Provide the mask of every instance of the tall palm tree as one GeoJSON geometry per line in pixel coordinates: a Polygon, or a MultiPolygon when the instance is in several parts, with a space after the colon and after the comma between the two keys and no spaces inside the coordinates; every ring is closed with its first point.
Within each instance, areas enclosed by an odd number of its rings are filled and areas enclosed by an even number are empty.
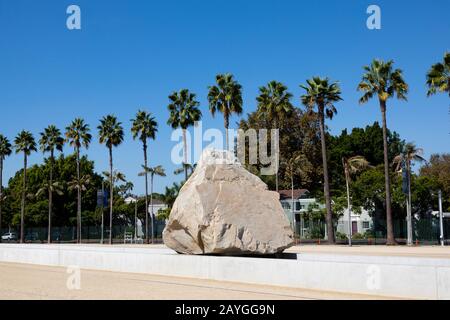
{"type": "Polygon", "coordinates": [[[21,207],[21,216],[20,239],[20,243],[24,243],[24,223],[25,207],[25,203],[27,188],[27,164],[28,156],[33,152],[37,151],[36,147],[36,143],[32,133],[27,131],[23,130],[16,137],[14,142],[16,153],[23,153],[24,157],[23,182],[22,188],[21,207]]]}
{"type": "Polygon", "coordinates": [[[450,52],[447,52],[444,56],[443,62],[434,64],[431,68],[427,74],[427,84],[429,88],[427,95],[430,96],[439,92],[444,93],[448,93],[450,98],[450,52]]]}
{"type": "Polygon", "coordinates": [[[329,243],[335,244],[333,217],[331,205],[331,199],[329,183],[325,129],[325,117],[331,119],[337,112],[334,104],[342,99],[339,85],[337,82],[331,83],[328,78],[313,77],[315,78],[307,80],[307,86],[301,85],[300,87],[306,90],[306,94],[301,96],[302,103],[306,106],[311,114],[314,112],[314,108],[318,108],[316,114],[318,118],[321,137],[321,142],[323,166],[324,186],[324,193],[326,205],[326,209],[327,235],[329,243]]]}
{"type": "Polygon", "coordinates": [[[48,208],[48,243],[51,243],[51,230],[53,198],[53,192],[55,187],[53,184],[53,178],[54,156],[55,150],[62,152],[64,144],[64,140],[61,135],[61,131],[53,125],[51,125],[46,128],[40,133],[41,137],[39,141],[41,151],[45,154],[46,152],[50,152],[49,165],[50,171],[49,176],[48,185],[48,201],[49,199],[48,208]]]}
{"type": "MultiPolygon", "coordinates": [[[[286,118],[294,109],[291,103],[292,94],[287,91],[287,87],[281,83],[276,81],[271,81],[266,86],[260,87],[260,93],[257,98],[258,114],[273,123],[273,128],[278,129],[280,119],[286,118]]],[[[278,193],[278,166],[280,155],[277,147],[276,154],[276,190],[278,193]]]]}
{"type": "MultiPolygon", "coordinates": [[[[88,148],[92,138],[90,131],[89,125],[85,123],[83,119],[77,117],[66,129],[66,140],[74,149],[76,156],[76,162],[77,168],[76,177],[75,181],[81,182],[80,159],[80,151],[82,147],[88,148]]],[[[82,186],[78,184],[77,191],[77,243],[81,243],[81,198],[82,186]]]]}
{"type": "MultiPolygon", "coordinates": [[[[168,108],[170,115],[167,123],[174,129],[181,128],[183,134],[184,164],[187,164],[187,152],[186,132],[187,128],[195,124],[195,122],[200,120],[202,116],[200,109],[198,108],[199,104],[194,93],[190,93],[188,89],[183,89],[178,92],[174,92],[169,96],[170,104],[169,103],[168,108]]],[[[185,178],[187,182],[188,176],[187,167],[185,167],[185,178]]]]}
{"type": "Polygon", "coordinates": [[[342,160],[346,182],[347,195],[348,215],[348,225],[349,231],[348,235],[349,241],[349,246],[353,245],[352,244],[352,232],[351,211],[350,190],[349,186],[351,178],[351,175],[361,171],[369,167],[369,162],[362,156],[352,156],[354,157],[347,158],[343,157],[342,160]]]}
{"type": "MultiPolygon", "coordinates": [[[[166,176],[166,174],[164,168],[160,165],[159,165],[155,167],[149,167],[143,166],[144,171],[140,173],[139,172],[139,176],[145,176],[150,173],[150,180],[151,180],[150,184],[151,188],[150,194],[151,200],[150,198],[151,213],[150,211],[151,221],[151,236],[152,244],[154,241],[154,222],[153,201],[153,184],[154,176],[166,176]]],[[[148,207],[145,209],[148,210],[148,207]]]]}
{"type": "MultiPolygon", "coordinates": [[[[139,138],[142,142],[144,155],[144,166],[147,167],[148,165],[147,152],[148,144],[148,139],[154,139],[158,129],[157,130],[158,125],[155,119],[149,112],[143,111],[138,111],[134,119],[132,119],[132,126],[131,130],[133,139],[139,138]]],[[[148,175],[146,171],[145,176],[145,206],[146,210],[145,217],[145,233],[146,243],[149,244],[148,226],[149,228],[148,221],[148,175]]]]}
{"type": "Polygon", "coordinates": [[[413,245],[412,232],[412,213],[411,184],[411,170],[412,162],[425,162],[426,160],[422,157],[423,153],[423,149],[417,148],[414,143],[407,143],[404,147],[403,152],[395,157],[393,161],[394,164],[397,164],[396,171],[401,171],[406,170],[407,194],[408,192],[407,199],[407,245],[413,245]]]}
{"type": "Polygon", "coordinates": [[[114,188],[113,169],[113,147],[119,146],[123,141],[124,137],[124,133],[123,128],[121,124],[114,115],[107,115],[100,120],[100,125],[98,126],[99,134],[99,141],[101,144],[105,144],[108,149],[109,153],[110,175],[110,223],[109,244],[112,245],[112,230],[113,208],[113,192],[114,188]]]}
{"type": "Polygon", "coordinates": [[[370,66],[364,66],[365,72],[358,86],[358,91],[364,92],[363,96],[359,99],[360,104],[366,103],[375,96],[379,98],[378,99],[382,115],[383,130],[384,152],[385,181],[386,197],[386,211],[387,233],[387,245],[394,245],[395,243],[391,207],[391,193],[390,188],[389,165],[388,152],[387,129],[386,112],[388,99],[393,98],[395,94],[398,100],[406,100],[406,96],[408,91],[408,86],[404,80],[401,69],[393,69],[393,60],[385,61],[374,59],[370,66]]]}
{"type": "Polygon", "coordinates": [[[218,74],[216,77],[216,85],[209,87],[208,99],[210,111],[213,116],[214,116],[217,110],[222,113],[224,118],[224,125],[226,133],[226,150],[229,150],[229,138],[228,134],[229,124],[229,117],[234,113],[240,115],[242,112],[243,99],[242,98],[242,86],[234,79],[232,74],[226,73],[228,74],[218,74]]]}
{"type": "MultiPolygon", "coordinates": [[[[12,151],[12,147],[8,139],[4,136],[0,134],[0,231],[1,233],[2,225],[2,203],[4,198],[3,193],[3,163],[6,157],[11,155],[12,151]]],[[[1,238],[0,241],[1,243],[1,238]]]]}

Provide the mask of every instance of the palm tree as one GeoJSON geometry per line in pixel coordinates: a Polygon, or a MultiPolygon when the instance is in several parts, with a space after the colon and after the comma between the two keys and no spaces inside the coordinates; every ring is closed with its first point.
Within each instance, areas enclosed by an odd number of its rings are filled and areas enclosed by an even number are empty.
{"type": "Polygon", "coordinates": [[[292,156],[288,161],[285,161],[286,172],[289,176],[290,178],[291,192],[291,212],[293,220],[293,226],[295,229],[295,216],[294,210],[295,212],[294,203],[294,177],[297,175],[302,175],[303,173],[302,166],[301,164],[305,162],[305,155],[299,152],[295,152],[292,156]]]}
{"type": "Polygon", "coordinates": [[[395,157],[393,161],[394,164],[397,164],[396,171],[400,172],[404,169],[406,170],[407,192],[408,192],[407,205],[407,245],[413,245],[412,232],[412,213],[411,184],[411,168],[412,162],[425,162],[426,160],[422,157],[423,153],[423,149],[419,148],[418,149],[414,143],[407,143],[404,147],[403,152],[395,157]]]}
{"type": "MultiPolygon", "coordinates": [[[[92,138],[90,131],[89,125],[85,123],[83,119],[77,117],[66,129],[66,140],[74,149],[76,156],[77,171],[76,174],[76,181],[81,182],[80,159],[80,149],[83,147],[88,148],[92,138]]],[[[82,186],[78,184],[77,189],[77,243],[81,243],[81,196],[82,186]]]]}
{"type": "Polygon", "coordinates": [[[184,172],[186,171],[184,170],[189,170],[188,177],[190,177],[193,173],[196,167],[196,164],[193,164],[183,163],[181,167],[173,171],[175,172],[172,172],[176,175],[178,175],[184,172]]]}
{"type": "Polygon", "coordinates": [[[354,174],[363,170],[369,167],[369,162],[362,156],[352,156],[354,157],[347,158],[343,157],[342,160],[346,182],[347,195],[348,215],[348,226],[349,230],[348,232],[349,242],[349,246],[353,245],[352,244],[352,230],[351,213],[350,190],[349,186],[351,178],[351,174],[354,174]]]}
{"type": "MultiPolygon", "coordinates": [[[[135,118],[131,120],[132,122],[132,126],[131,131],[134,139],[138,138],[142,141],[144,156],[144,166],[147,167],[148,166],[147,153],[147,143],[148,139],[155,139],[156,134],[158,125],[153,116],[149,113],[145,111],[138,111],[135,118]]],[[[148,225],[148,176],[146,171],[145,176],[145,206],[146,210],[145,217],[145,231],[146,243],[149,244],[148,225]]]]}
{"type": "MultiPolygon", "coordinates": [[[[115,184],[120,181],[125,182],[127,181],[125,175],[117,170],[114,170],[113,173],[113,183],[115,184]]],[[[111,177],[111,173],[107,171],[103,171],[102,174],[104,177],[108,186],[110,186],[111,177]]]]}
{"type": "MultiPolygon", "coordinates": [[[[3,192],[3,163],[6,157],[11,155],[12,152],[11,147],[12,147],[8,139],[4,136],[0,134],[0,231],[1,233],[2,225],[2,203],[4,199],[3,192]]],[[[0,241],[1,243],[1,238],[0,241]]]]}
{"type": "MultiPolygon", "coordinates": [[[[92,185],[92,177],[89,175],[84,175],[79,178],[75,176],[72,180],[68,182],[67,186],[69,191],[73,191],[76,190],[80,194],[87,191],[88,187],[92,185]]],[[[77,242],[80,243],[81,241],[81,212],[79,217],[77,214],[77,223],[79,220],[77,231],[77,242]]],[[[102,232],[102,236],[103,238],[103,234],[102,232]]]]}
{"type": "Polygon", "coordinates": [[[49,200],[48,207],[48,243],[51,243],[51,231],[53,196],[53,189],[57,187],[53,185],[53,178],[54,156],[55,150],[62,152],[64,144],[64,140],[59,129],[54,125],[50,125],[43,131],[45,132],[40,133],[41,137],[39,142],[41,151],[45,154],[46,152],[50,152],[49,165],[50,171],[48,185],[47,183],[48,189],[47,188],[49,200]]]}
{"type": "MultiPolygon", "coordinates": [[[[271,81],[266,86],[260,87],[260,95],[256,98],[258,107],[258,115],[272,122],[274,129],[278,129],[279,120],[287,117],[294,109],[290,101],[292,97],[291,93],[287,92],[287,87],[281,83],[276,81],[271,81]]],[[[278,193],[278,172],[279,154],[278,145],[277,143],[276,158],[276,190],[278,193]]]]}
{"type": "Polygon", "coordinates": [[[406,100],[406,96],[408,91],[408,86],[404,80],[401,69],[393,69],[393,60],[385,61],[374,59],[370,66],[364,67],[365,72],[358,86],[357,90],[365,93],[359,100],[360,104],[366,103],[376,95],[378,98],[382,116],[383,130],[384,152],[385,181],[386,197],[386,213],[387,235],[387,245],[395,245],[391,207],[391,195],[390,186],[389,167],[388,150],[387,131],[386,112],[388,99],[396,95],[397,99],[406,100]]]}
{"type": "MultiPolygon", "coordinates": [[[[140,173],[139,172],[139,176],[145,176],[149,174],[150,174],[150,183],[151,189],[150,194],[151,200],[150,198],[151,213],[150,211],[151,219],[151,236],[152,244],[154,241],[154,222],[153,201],[153,184],[154,176],[166,176],[166,174],[164,168],[160,165],[159,165],[155,167],[149,167],[143,166],[144,171],[140,173]]],[[[146,210],[148,210],[148,207],[146,207],[146,210]]]]}
{"type": "MultiPolygon", "coordinates": [[[[168,109],[170,113],[170,116],[167,123],[174,129],[181,128],[183,135],[184,157],[184,164],[187,164],[187,152],[186,131],[188,127],[194,125],[196,121],[200,120],[202,116],[200,109],[198,108],[199,102],[195,100],[197,96],[193,93],[190,93],[188,89],[183,89],[178,92],[174,92],[169,96],[170,104],[168,105],[168,109]]],[[[187,182],[188,177],[187,166],[185,169],[185,178],[187,182]]]]}
{"type": "Polygon", "coordinates": [[[32,152],[37,151],[36,144],[35,140],[33,136],[30,132],[23,130],[16,137],[14,142],[15,146],[16,153],[20,153],[23,152],[24,156],[23,182],[22,188],[21,207],[21,216],[20,239],[20,243],[24,243],[24,223],[25,207],[25,203],[27,188],[27,163],[28,157],[32,152]]]}
{"type": "Polygon", "coordinates": [[[226,73],[228,74],[220,74],[216,76],[216,85],[209,87],[208,99],[210,111],[213,117],[217,111],[222,112],[224,119],[224,125],[226,133],[226,150],[229,150],[229,138],[228,134],[229,122],[229,117],[234,113],[240,115],[242,112],[243,99],[242,98],[242,87],[238,82],[234,80],[232,74],[226,73]]]}
{"type": "Polygon", "coordinates": [[[444,93],[448,93],[450,98],[450,54],[448,51],[444,56],[443,62],[434,64],[431,68],[427,74],[427,84],[429,88],[427,95],[430,96],[439,92],[444,93]]]}
{"type": "Polygon", "coordinates": [[[113,170],[113,147],[119,146],[123,141],[124,137],[124,133],[123,128],[121,124],[114,115],[107,115],[100,120],[100,125],[98,126],[99,134],[99,141],[101,144],[105,144],[109,151],[110,175],[110,223],[109,244],[112,245],[112,230],[113,208],[113,191],[114,187],[113,170]]]}
{"type": "Polygon", "coordinates": [[[306,90],[306,94],[301,97],[302,102],[308,109],[311,114],[312,114],[315,107],[317,107],[317,112],[316,114],[318,118],[321,137],[321,142],[323,166],[324,186],[324,193],[326,205],[327,235],[329,243],[335,244],[333,218],[332,212],[327,160],[325,129],[325,117],[332,119],[337,112],[334,103],[342,100],[340,87],[337,82],[330,83],[328,78],[315,77],[308,80],[306,86],[301,85],[300,87],[306,90]]]}

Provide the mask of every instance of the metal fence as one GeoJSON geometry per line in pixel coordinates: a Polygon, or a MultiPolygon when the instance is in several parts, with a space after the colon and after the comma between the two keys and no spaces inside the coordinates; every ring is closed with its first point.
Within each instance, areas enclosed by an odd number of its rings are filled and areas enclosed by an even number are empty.
{"type": "MultiPolygon", "coordinates": [[[[69,227],[53,227],[51,231],[52,242],[57,243],[75,243],[77,238],[77,231],[75,226],[71,226],[69,227]]],[[[30,243],[46,243],[48,238],[48,228],[44,227],[31,227],[29,228],[25,228],[24,237],[24,241],[30,243]]],[[[101,226],[85,226],[81,228],[81,238],[83,243],[100,243],[102,238],[102,230],[101,226]]],[[[139,237],[143,238],[143,230],[138,230],[137,235],[135,235],[135,226],[113,226],[112,231],[112,238],[115,243],[124,243],[124,238],[126,233],[131,234],[133,238],[139,237]]],[[[20,227],[15,227],[13,228],[7,228],[0,230],[0,235],[6,235],[9,233],[13,233],[13,238],[2,240],[2,242],[17,242],[20,237],[20,227]]],[[[154,224],[154,237],[156,242],[162,242],[162,234],[166,222],[157,220],[154,224]]],[[[104,242],[107,242],[109,238],[109,226],[105,226],[103,230],[103,236],[104,242]]]]}
{"type": "MultiPolygon", "coordinates": [[[[297,243],[319,243],[327,241],[327,228],[325,220],[306,220],[300,221],[296,221],[294,228],[295,238],[297,243]]],[[[439,218],[429,218],[413,220],[413,243],[418,244],[435,245],[440,244],[440,229],[439,218]]],[[[364,232],[353,235],[352,242],[359,244],[386,244],[386,220],[373,219],[372,227],[364,232]]],[[[400,244],[406,243],[407,233],[407,221],[398,219],[393,222],[395,240],[400,244]]],[[[450,219],[446,218],[443,222],[444,236],[444,242],[450,245],[450,219]]],[[[348,235],[345,233],[338,233],[335,226],[336,243],[348,243],[348,235]]]]}
{"type": "MultiPolygon", "coordinates": [[[[305,219],[304,221],[296,221],[294,229],[296,243],[315,243],[319,244],[327,241],[326,222],[323,220],[309,220],[305,219]]],[[[413,220],[413,241],[417,244],[435,245],[440,243],[440,230],[439,219],[435,218],[425,218],[427,219],[413,220]]],[[[363,234],[359,233],[354,235],[352,242],[356,244],[384,244],[386,241],[386,220],[373,219],[372,227],[363,234]]],[[[57,243],[75,243],[77,238],[76,227],[73,226],[69,227],[56,227],[52,228],[52,242],[57,243]]],[[[47,242],[47,233],[48,231],[46,227],[35,227],[33,228],[25,228],[25,242],[38,243],[43,243],[47,242]]],[[[83,226],[81,234],[83,243],[101,243],[102,231],[101,226],[83,226]]],[[[131,234],[135,239],[135,230],[134,226],[113,226],[112,233],[114,243],[124,243],[125,233],[131,234]]],[[[406,243],[407,231],[407,225],[406,220],[394,220],[394,234],[398,244],[406,243]]],[[[162,233],[165,226],[165,221],[156,220],[154,226],[154,236],[155,242],[162,243],[162,233]]],[[[444,237],[446,244],[450,244],[450,217],[443,220],[444,232],[444,237]]],[[[0,234],[4,235],[11,231],[17,237],[8,241],[10,242],[16,242],[20,235],[20,228],[16,228],[4,229],[0,230],[0,234]]],[[[336,242],[342,244],[347,243],[348,239],[346,234],[336,232],[336,242]]],[[[105,226],[103,233],[104,242],[107,242],[109,238],[109,226],[105,226]]],[[[142,230],[138,234],[141,238],[143,234],[142,230]]],[[[6,239],[1,242],[8,242],[6,239]]]]}

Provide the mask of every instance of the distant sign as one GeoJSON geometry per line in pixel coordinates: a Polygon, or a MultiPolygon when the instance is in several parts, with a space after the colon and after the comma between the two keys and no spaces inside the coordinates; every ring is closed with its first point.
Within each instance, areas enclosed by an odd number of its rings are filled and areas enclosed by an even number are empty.
{"type": "Polygon", "coordinates": [[[98,190],[97,193],[97,206],[100,207],[107,207],[108,205],[108,192],[106,191],[98,190]]]}

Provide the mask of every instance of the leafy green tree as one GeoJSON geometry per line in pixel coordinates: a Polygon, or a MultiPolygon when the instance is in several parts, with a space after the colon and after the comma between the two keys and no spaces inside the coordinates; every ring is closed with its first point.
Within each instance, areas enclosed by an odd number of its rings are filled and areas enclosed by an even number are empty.
{"type": "MultiPolygon", "coordinates": [[[[156,134],[158,130],[158,125],[154,117],[148,112],[140,110],[132,121],[132,126],[131,131],[134,139],[138,138],[142,143],[144,155],[144,167],[148,167],[147,151],[148,147],[148,139],[155,139],[156,134]]],[[[148,221],[148,175],[145,171],[145,207],[147,208],[145,211],[145,235],[146,243],[149,243],[148,226],[149,228],[148,221]]]]}
{"type": "MultiPolygon", "coordinates": [[[[65,134],[67,142],[73,147],[75,152],[77,164],[76,169],[76,181],[81,182],[80,159],[80,149],[83,147],[88,148],[92,138],[90,131],[89,125],[85,123],[83,119],[77,118],[66,128],[66,132],[65,134]]],[[[82,212],[81,203],[81,195],[82,189],[80,184],[77,187],[77,243],[81,243],[81,210],[82,212]]]]}
{"type": "MultiPolygon", "coordinates": [[[[333,194],[344,195],[345,191],[345,176],[342,170],[342,158],[349,158],[356,154],[363,156],[370,164],[376,166],[384,163],[384,153],[380,145],[383,145],[383,131],[378,122],[374,123],[363,128],[353,128],[349,133],[345,128],[339,136],[327,135],[327,142],[329,158],[330,177],[331,189],[333,194]]],[[[398,133],[388,130],[387,134],[389,150],[388,151],[388,157],[390,164],[397,155],[402,152],[405,143],[400,137],[398,133]]]]}
{"type": "MultiPolygon", "coordinates": [[[[12,147],[8,139],[4,136],[0,134],[0,233],[2,229],[2,208],[4,199],[3,190],[3,165],[5,158],[11,155],[12,151],[12,147]]],[[[1,236],[0,238],[0,243],[1,241],[1,236]]]]}
{"type": "Polygon", "coordinates": [[[100,125],[98,126],[99,134],[99,141],[101,144],[105,144],[108,149],[109,153],[110,175],[110,225],[109,240],[109,244],[112,245],[112,233],[113,211],[113,198],[114,190],[113,167],[113,147],[119,146],[123,141],[124,137],[124,133],[123,128],[121,124],[114,115],[107,115],[100,120],[100,125]]]}
{"type": "MultiPolygon", "coordinates": [[[[196,121],[200,121],[202,114],[198,106],[200,105],[198,101],[196,101],[196,96],[194,93],[190,93],[188,89],[183,89],[178,92],[174,92],[169,96],[170,104],[169,103],[168,108],[170,115],[167,123],[174,129],[181,128],[182,130],[183,136],[184,164],[187,164],[187,151],[186,131],[189,127],[194,125],[196,121]]],[[[185,168],[185,179],[187,182],[188,176],[187,168],[185,168]]]]}
{"type": "Polygon", "coordinates": [[[46,184],[47,190],[49,199],[48,210],[48,238],[47,242],[51,244],[51,236],[53,200],[53,191],[61,191],[62,193],[59,183],[54,184],[53,179],[53,171],[55,158],[54,156],[55,150],[62,152],[64,144],[64,139],[61,135],[61,131],[53,125],[51,125],[44,129],[44,132],[40,133],[41,137],[39,141],[40,149],[44,154],[48,152],[50,153],[49,163],[50,165],[50,171],[48,183],[46,184]]]}
{"type": "Polygon", "coordinates": [[[306,89],[306,94],[302,95],[301,99],[303,104],[311,111],[315,108],[317,108],[317,114],[321,136],[321,141],[323,165],[324,189],[325,202],[327,213],[327,236],[330,243],[335,243],[333,217],[331,205],[331,199],[329,181],[327,158],[327,154],[325,130],[325,117],[332,119],[334,115],[337,111],[334,105],[338,101],[342,100],[340,88],[338,83],[330,83],[328,78],[323,79],[318,76],[308,80],[306,86],[301,85],[301,88],[306,89]]]}
{"type": "Polygon", "coordinates": [[[159,220],[160,219],[165,220],[169,219],[171,208],[172,210],[175,201],[178,196],[180,190],[182,185],[181,184],[173,183],[174,184],[170,187],[166,187],[165,189],[165,193],[159,198],[168,206],[168,208],[159,212],[157,216],[159,220]]]}
{"type": "MultiPolygon", "coordinates": [[[[280,152],[279,183],[280,187],[284,189],[291,189],[291,176],[287,166],[291,156],[297,152],[302,155],[302,175],[294,175],[294,184],[295,188],[307,188],[311,193],[316,194],[321,187],[322,175],[322,167],[320,141],[320,132],[317,117],[298,108],[294,108],[289,117],[279,119],[279,148],[280,152]]],[[[245,131],[252,129],[256,130],[271,128],[271,124],[265,117],[261,116],[258,110],[247,115],[247,119],[242,119],[239,124],[239,128],[245,131]]],[[[247,143],[244,148],[245,152],[245,162],[242,158],[243,164],[248,170],[261,178],[269,187],[272,191],[276,189],[276,182],[273,176],[260,175],[262,166],[261,161],[255,164],[251,164],[248,160],[249,149],[247,143]]]]}
{"type": "MultiPolygon", "coordinates": [[[[279,125],[283,123],[279,120],[289,116],[293,110],[293,106],[290,101],[293,95],[287,91],[287,87],[281,83],[276,81],[271,81],[266,86],[260,87],[260,93],[256,100],[257,100],[258,112],[259,116],[266,118],[272,123],[274,129],[279,129],[279,125]]],[[[276,161],[277,163],[276,174],[276,190],[278,193],[278,171],[279,153],[277,149],[276,155],[277,157],[276,161]]]]}
{"type": "Polygon", "coordinates": [[[222,112],[224,119],[224,125],[226,133],[226,150],[229,150],[229,138],[228,134],[229,124],[229,118],[234,113],[240,115],[242,112],[242,106],[243,102],[242,95],[242,86],[234,79],[232,74],[226,73],[228,74],[218,74],[216,77],[216,85],[208,87],[209,91],[208,94],[209,108],[213,117],[217,111],[222,112]]]}
{"type": "MultiPolygon", "coordinates": [[[[139,172],[139,176],[144,176],[148,174],[150,174],[150,181],[151,190],[150,194],[151,194],[150,202],[151,210],[150,214],[151,218],[151,240],[153,244],[154,242],[154,222],[153,201],[153,187],[154,175],[163,177],[167,175],[166,174],[164,168],[160,165],[153,167],[147,167],[143,166],[144,171],[140,173],[139,172]]],[[[147,209],[148,211],[148,206],[147,209]]]]}
{"type": "Polygon", "coordinates": [[[33,136],[30,132],[23,130],[16,137],[14,142],[15,146],[16,153],[23,153],[24,157],[23,178],[22,190],[21,203],[20,242],[20,243],[24,243],[24,225],[25,207],[25,203],[27,191],[27,164],[28,156],[33,152],[37,151],[36,144],[35,140],[33,136]]]}
{"type": "MultiPolygon", "coordinates": [[[[420,177],[427,178],[430,183],[433,182],[432,190],[435,192],[439,189],[443,190],[442,191],[443,197],[443,202],[444,210],[446,207],[446,211],[450,211],[450,153],[446,153],[442,154],[432,154],[429,161],[425,165],[421,167],[420,172],[420,177]]],[[[418,187],[417,186],[413,188],[413,190],[418,187]]]]}
{"type": "Polygon", "coordinates": [[[429,89],[427,95],[430,96],[435,94],[438,92],[444,93],[448,93],[450,98],[450,52],[448,52],[444,55],[443,62],[437,63],[433,65],[426,75],[427,79],[426,83],[429,89]]]}
{"type": "Polygon", "coordinates": [[[387,106],[387,100],[395,96],[401,100],[406,100],[406,96],[408,92],[408,86],[404,80],[401,69],[393,69],[393,60],[385,61],[374,59],[369,67],[365,65],[362,80],[358,86],[358,90],[364,93],[360,100],[360,104],[366,103],[375,96],[379,98],[378,99],[382,115],[383,132],[384,152],[385,180],[387,235],[387,244],[391,245],[395,244],[394,233],[392,221],[391,200],[390,180],[389,169],[388,149],[387,130],[386,112],[387,106]]]}
{"type": "MultiPolygon", "coordinates": [[[[53,211],[52,224],[53,228],[77,226],[77,184],[75,173],[77,165],[75,154],[65,157],[62,153],[59,157],[55,157],[54,168],[54,181],[53,186],[57,195],[53,200],[53,211]],[[62,194],[57,194],[56,189],[62,191],[62,194]]],[[[31,166],[27,171],[27,195],[35,195],[32,197],[27,197],[25,212],[25,226],[30,227],[42,227],[48,225],[48,197],[47,195],[50,164],[47,157],[43,164],[31,166]]],[[[83,193],[83,207],[82,216],[84,224],[99,225],[96,212],[97,196],[97,191],[101,186],[103,178],[94,172],[94,163],[84,156],[80,158],[81,173],[82,172],[89,177],[89,183],[85,184],[86,179],[82,177],[81,181],[83,193]]],[[[4,190],[4,194],[6,198],[4,201],[4,222],[14,227],[19,226],[20,222],[20,213],[21,201],[20,197],[22,190],[23,170],[20,170],[12,176],[4,190]]]]}

